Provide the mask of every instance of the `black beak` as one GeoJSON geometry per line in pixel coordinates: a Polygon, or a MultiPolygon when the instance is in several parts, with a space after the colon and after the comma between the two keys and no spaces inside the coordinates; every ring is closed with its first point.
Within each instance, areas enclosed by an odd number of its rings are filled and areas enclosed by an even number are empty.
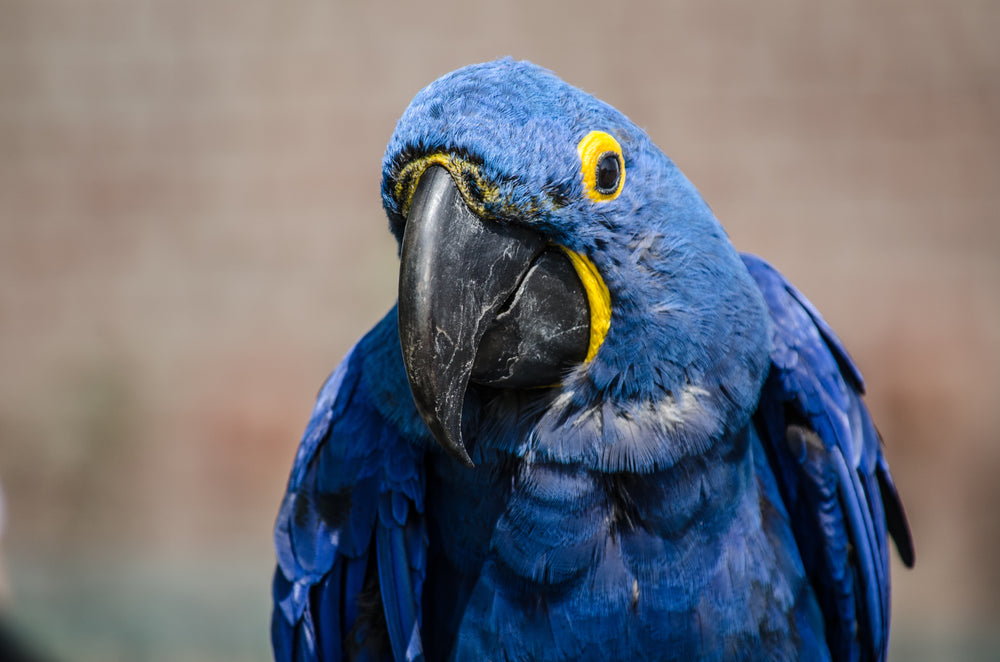
{"type": "Polygon", "coordinates": [[[469,381],[509,388],[555,385],[568,368],[583,361],[587,353],[590,319],[586,292],[567,256],[540,235],[522,226],[479,219],[467,206],[449,172],[438,165],[426,169],[415,190],[402,241],[398,313],[403,357],[416,407],[440,445],[467,466],[473,466],[462,439],[462,414],[469,381]]]}

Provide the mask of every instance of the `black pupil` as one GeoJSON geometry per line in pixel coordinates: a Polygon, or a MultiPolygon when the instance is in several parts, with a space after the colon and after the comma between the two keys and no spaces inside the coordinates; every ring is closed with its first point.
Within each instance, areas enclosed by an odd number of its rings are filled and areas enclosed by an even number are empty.
{"type": "Polygon", "coordinates": [[[607,194],[615,192],[619,182],[621,166],[619,156],[613,152],[607,152],[601,156],[597,164],[596,177],[596,187],[599,192],[607,194]]]}

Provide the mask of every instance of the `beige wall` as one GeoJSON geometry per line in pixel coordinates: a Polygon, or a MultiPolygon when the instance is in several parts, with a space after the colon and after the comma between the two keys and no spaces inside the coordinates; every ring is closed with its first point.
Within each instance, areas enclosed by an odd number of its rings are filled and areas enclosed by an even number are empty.
{"type": "Polygon", "coordinates": [[[919,563],[914,573],[895,568],[896,657],[995,624],[1000,613],[1000,480],[1000,38],[1000,3],[938,0],[903,2],[601,2],[415,3],[404,9],[363,2],[0,1],[0,473],[9,508],[6,534],[14,607],[55,652],[74,650],[77,659],[149,659],[266,658],[270,530],[296,444],[317,388],[352,341],[392,304],[396,256],[378,198],[380,158],[396,119],[418,88],[457,66],[506,54],[533,60],[618,107],[647,130],[698,186],[741,248],[765,256],[794,280],[840,333],[869,380],[870,400],[913,525],[919,563]],[[205,636],[179,649],[119,604],[85,627],[54,603],[127,594],[137,577],[141,587],[167,587],[171,608],[204,615],[204,595],[216,595],[208,616],[240,643],[205,636]],[[250,597],[237,604],[222,595],[236,584],[250,597]]]}

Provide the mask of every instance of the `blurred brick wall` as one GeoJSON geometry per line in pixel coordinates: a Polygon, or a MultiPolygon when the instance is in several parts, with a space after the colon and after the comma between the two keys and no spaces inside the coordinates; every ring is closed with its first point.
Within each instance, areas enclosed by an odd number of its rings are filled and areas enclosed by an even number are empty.
{"type": "Polygon", "coordinates": [[[994,623],[1000,615],[1000,523],[993,510],[1000,497],[1000,217],[1000,4],[994,2],[798,3],[578,2],[560,6],[524,1],[483,6],[454,2],[392,7],[360,2],[4,1],[0,5],[0,472],[9,505],[8,549],[16,555],[11,579],[18,599],[18,558],[71,553],[168,565],[184,558],[239,558],[269,573],[270,529],[290,463],[317,388],[354,339],[392,304],[397,263],[378,198],[380,158],[396,119],[418,88],[456,66],[508,54],[538,62],[623,110],[648,131],[699,187],[739,246],[775,263],[812,298],[844,339],[870,382],[870,399],[917,536],[918,570],[895,573],[896,624],[910,633],[994,623]]]}

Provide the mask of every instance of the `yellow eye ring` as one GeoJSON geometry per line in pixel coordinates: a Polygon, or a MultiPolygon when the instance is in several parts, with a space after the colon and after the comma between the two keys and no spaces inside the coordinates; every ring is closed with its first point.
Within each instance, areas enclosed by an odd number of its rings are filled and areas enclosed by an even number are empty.
{"type": "Polygon", "coordinates": [[[590,131],[577,145],[581,161],[581,168],[585,192],[589,198],[596,202],[609,201],[617,198],[623,187],[625,179],[624,159],[620,145],[612,136],[604,131],[590,131]]]}

